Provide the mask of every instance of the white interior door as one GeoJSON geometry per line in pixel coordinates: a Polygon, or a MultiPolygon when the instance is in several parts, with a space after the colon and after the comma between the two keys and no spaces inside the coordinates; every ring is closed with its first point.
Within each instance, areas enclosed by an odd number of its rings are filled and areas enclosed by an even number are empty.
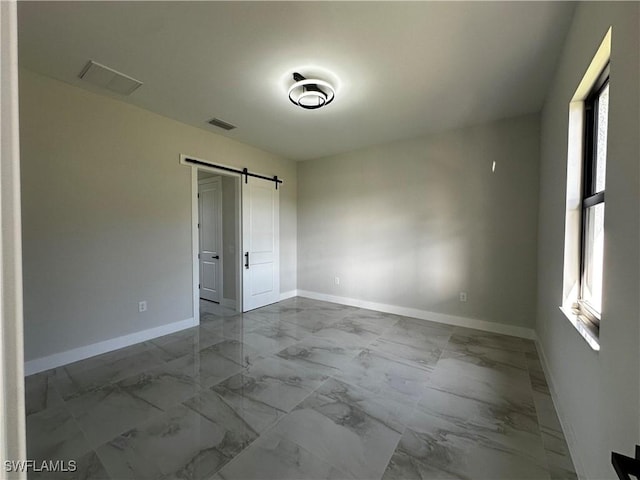
{"type": "Polygon", "coordinates": [[[265,180],[253,177],[248,177],[248,181],[242,178],[243,244],[243,311],[247,311],[279,301],[279,193],[273,181],[265,180]]]}
{"type": "Polygon", "coordinates": [[[201,180],[198,183],[199,243],[200,298],[220,303],[222,296],[222,262],[221,258],[222,250],[222,224],[221,215],[222,193],[220,176],[201,180]]]}

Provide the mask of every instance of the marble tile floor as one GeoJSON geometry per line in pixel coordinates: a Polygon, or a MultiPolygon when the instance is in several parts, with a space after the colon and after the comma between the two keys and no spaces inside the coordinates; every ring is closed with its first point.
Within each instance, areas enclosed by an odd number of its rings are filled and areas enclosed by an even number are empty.
{"type": "Polygon", "coordinates": [[[220,316],[233,316],[237,313],[234,309],[224,306],[218,303],[202,299],[200,299],[199,305],[201,313],[209,313],[214,314],[220,316]]]}
{"type": "Polygon", "coordinates": [[[244,314],[203,304],[200,326],[28,377],[26,387],[28,458],[36,460],[77,460],[78,471],[58,474],[32,473],[29,478],[138,480],[149,479],[297,479],[510,479],[577,479],[533,341],[297,297],[244,314]]]}

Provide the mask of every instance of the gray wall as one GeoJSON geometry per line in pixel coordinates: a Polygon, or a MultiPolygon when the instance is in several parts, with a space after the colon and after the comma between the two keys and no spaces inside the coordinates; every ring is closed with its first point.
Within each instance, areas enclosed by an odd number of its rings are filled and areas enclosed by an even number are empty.
{"type": "Polygon", "coordinates": [[[192,317],[191,198],[191,168],[179,164],[179,154],[184,153],[222,163],[282,177],[285,182],[281,190],[281,287],[283,292],[296,288],[296,164],[224,137],[182,124],[138,108],[21,69],[20,74],[20,117],[23,218],[25,334],[25,359],[30,360],[192,317]],[[138,300],[148,300],[148,312],[139,315],[137,308],[138,300]]]}
{"type": "Polygon", "coordinates": [[[538,307],[537,330],[555,390],[557,402],[578,470],[586,479],[616,478],[609,461],[611,449],[632,454],[634,445],[640,441],[639,378],[639,322],[640,218],[639,163],[640,154],[639,51],[639,3],[587,2],[578,5],[558,70],[544,108],[542,118],[538,276],[538,307]],[[606,184],[603,308],[600,335],[600,353],[593,351],[559,310],[562,296],[568,116],[568,105],[603,37],[612,24],[608,150],[606,184]]]}
{"type": "Polygon", "coordinates": [[[539,116],[532,115],[417,139],[399,142],[298,164],[298,289],[532,328],[535,316],[539,137],[539,116]],[[468,292],[468,302],[459,302],[460,291],[468,292]],[[336,276],[340,277],[340,286],[333,283],[336,276]],[[495,174],[491,169],[493,160],[496,164],[495,174]]]}

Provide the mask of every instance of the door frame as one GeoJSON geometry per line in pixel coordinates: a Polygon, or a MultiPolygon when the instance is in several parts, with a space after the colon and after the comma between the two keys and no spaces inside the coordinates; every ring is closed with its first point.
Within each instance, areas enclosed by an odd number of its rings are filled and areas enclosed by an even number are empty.
{"type": "MultiPolygon", "coordinates": [[[[2,147],[0,151],[0,166],[2,187],[0,191],[0,223],[2,230],[0,237],[0,329],[0,356],[2,360],[0,367],[0,407],[4,413],[0,419],[0,462],[4,466],[4,461],[27,459],[26,442],[24,387],[24,362],[22,248],[20,177],[19,107],[18,86],[18,26],[16,1],[0,1],[0,63],[2,71],[2,81],[0,85],[0,129],[2,137],[2,147]]],[[[7,473],[12,479],[27,479],[26,471],[17,471],[12,474],[7,473]]]]}
{"type": "MultiPolygon", "coordinates": [[[[199,194],[200,186],[212,183],[218,183],[218,191],[216,201],[216,218],[217,222],[216,226],[217,236],[218,253],[219,259],[217,269],[217,283],[219,286],[219,304],[224,305],[224,279],[223,272],[224,254],[225,256],[223,241],[223,223],[222,218],[223,214],[222,201],[222,180],[221,176],[214,176],[202,179],[198,179],[198,186],[197,199],[199,194]]],[[[199,286],[202,283],[200,267],[200,257],[199,260],[198,268],[199,276],[199,286]]],[[[201,229],[200,227],[198,230],[198,242],[200,241],[201,229]]],[[[199,210],[198,222],[200,223],[200,211],[199,210]]],[[[198,202],[198,211],[200,208],[200,202],[198,202]]]]}
{"type": "MultiPolygon", "coordinates": [[[[221,176],[225,176],[235,178],[237,183],[236,194],[235,226],[236,234],[236,243],[235,247],[236,267],[236,312],[242,312],[242,295],[243,291],[242,278],[242,255],[237,254],[242,251],[242,213],[241,175],[225,171],[214,167],[196,166],[185,162],[186,155],[180,155],[180,164],[189,166],[191,170],[191,203],[192,271],[193,311],[194,318],[199,325],[200,320],[199,291],[199,261],[198,257],[199,249],[198,215],[199,211],[198,202],[198,170],[207,171],[221,176]]],[[[206,160],[191,156],[187,157],[207,162],[206,160]]]]}

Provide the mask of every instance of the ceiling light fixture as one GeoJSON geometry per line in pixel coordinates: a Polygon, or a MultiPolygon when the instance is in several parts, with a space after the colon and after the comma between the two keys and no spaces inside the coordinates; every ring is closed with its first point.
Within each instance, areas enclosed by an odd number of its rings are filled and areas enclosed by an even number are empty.
{"type": "Polygon", "coordinates": [[[318,79],[307,79],[299,73],[293,72],[293,78],[295,82],[289,89],[288,94],[289,98],[292,103],[305,109],[317,109],[327,105],[333,101],[335,97],[335,89],[329,82],[318,79]]]}

